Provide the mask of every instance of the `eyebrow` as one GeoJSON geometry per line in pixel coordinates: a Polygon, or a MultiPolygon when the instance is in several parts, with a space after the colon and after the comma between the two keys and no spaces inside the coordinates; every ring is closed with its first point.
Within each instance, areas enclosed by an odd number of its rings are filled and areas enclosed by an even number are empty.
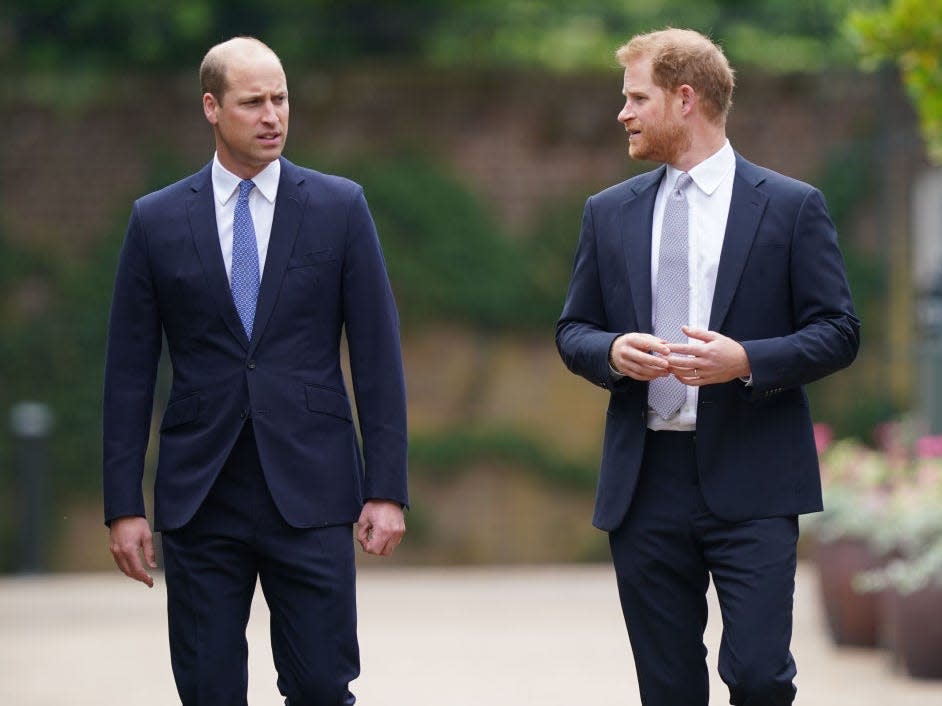
{"type": "Polygon", "coordinates": [[[264,91],[248,93],[242,96],[239,100],[243,101],[254,100],[270,95],[274,97],[287,97],[288,93],[287,89],[268,92],[270,91],[264,91]]]}

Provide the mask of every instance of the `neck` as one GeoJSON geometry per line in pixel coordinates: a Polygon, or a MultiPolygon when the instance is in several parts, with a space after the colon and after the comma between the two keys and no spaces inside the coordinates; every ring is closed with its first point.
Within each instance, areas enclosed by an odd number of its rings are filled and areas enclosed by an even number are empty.
{"type": "Polygon", "coordinates": [[[713,126],[706,129],[696,131],[691,136],[690,147],[670,164],[677,169],[687,172],[716,153],[725,145],[726,137],[724,126],[713,126]]]}
{"type": "Polygon", "coordinates": [[[227,170],[236,176],[243,180],[251,180],[272,163],[270,162],[259,164],[248,164],[236,162],[228,158],[230,156],[217,148],[216,152],[220,164],[227,170]]]}

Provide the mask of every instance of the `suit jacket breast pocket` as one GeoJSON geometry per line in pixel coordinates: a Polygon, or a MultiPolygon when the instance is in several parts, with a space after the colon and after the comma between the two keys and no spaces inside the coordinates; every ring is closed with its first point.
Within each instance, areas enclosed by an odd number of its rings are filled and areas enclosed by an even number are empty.
{"type": "Polygon", "coordinates": [[[321,250],[303,252],[298,254],[294,254],[289,260],[287,266],[288,270],[313,267],[321,263],[328,263],[335,260],[333,252],[329,247],[321,250]]]}
{"type": "Polygon", "coordinates": [[[750,253],[740,284],[740,289],[763,293],[772,296],[787,296],[788,292],[790,252],[786,244],[775,242],[762,242],[754,245],[750,253]]]}
{"type": "Polygon", "coordinates": [[[182,337],[198,337],[204,335],[208,326],[218,318],[218,306],[208,286],[206,273],[198,262],[188,262],[157,282],[164,327],[170,340],[176,340],[182,337]]]}

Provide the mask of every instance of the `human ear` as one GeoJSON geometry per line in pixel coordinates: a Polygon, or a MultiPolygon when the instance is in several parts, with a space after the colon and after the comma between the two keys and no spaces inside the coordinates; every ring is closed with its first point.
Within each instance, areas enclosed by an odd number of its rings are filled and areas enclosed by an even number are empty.
{"type": "Polygon", "coordinates": [[[203,95],[202,99],[204,114],[209,123],[213,125],[216,125],[218,121],[217,111],[218,103],[215,97],[212,93],[207,92],[203,95]]]}

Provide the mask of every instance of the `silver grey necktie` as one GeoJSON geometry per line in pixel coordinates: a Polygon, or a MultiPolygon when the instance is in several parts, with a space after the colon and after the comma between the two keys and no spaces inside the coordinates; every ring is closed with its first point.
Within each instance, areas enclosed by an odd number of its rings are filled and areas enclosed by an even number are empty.
{"type": "MultiPolygon", "coordinates": [[[[681,173],[667,199],[661,235],[656,294],[654,335],[668,342],[685,342],[686,338],[680,327],[688,323],[689,315],[688,232],[688,203],[684,189],[693,181],[687,173],[681,173]]],[[[675,416],[686,400],[686,386],[671,375],[653,380],[649,384],[648,402],[651,408],[661,417],[666,420],[675,416]]]]}

